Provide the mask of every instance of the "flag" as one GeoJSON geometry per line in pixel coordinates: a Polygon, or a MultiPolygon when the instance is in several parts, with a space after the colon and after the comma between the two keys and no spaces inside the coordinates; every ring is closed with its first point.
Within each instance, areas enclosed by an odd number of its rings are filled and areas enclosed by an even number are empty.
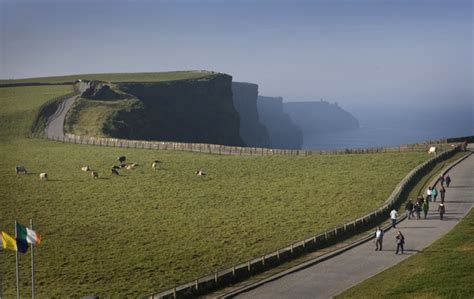
{"type": "Polygon", "coordinates": [[[41,239],[42,239],[41,235],[33,230],[26,227],[18,223],[17,224],[17,232],[18,238],[24,240],[29,243],[31,244],[38,245],[41,243],[41,239]]]}
{"type": "Polygon", "coordinates": [[[5,249],[14,250],[12,251],[17,251],[17,243],[15,239],[4,232],[2,232],[2,247],[5,249]]]}
{"type": "Polygon", "coordinates": [[[16,238],[16,240],[17,248],[18,252],[22,253],[26,253],[28,249],[28,244],[25,240],[18,238],[16,238]]]}

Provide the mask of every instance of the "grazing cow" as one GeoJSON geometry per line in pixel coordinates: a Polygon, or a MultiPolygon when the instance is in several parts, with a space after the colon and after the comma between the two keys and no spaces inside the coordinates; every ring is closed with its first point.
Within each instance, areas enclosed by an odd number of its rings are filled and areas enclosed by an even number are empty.
{"type": "Polygon", "coordinates": [[[25,167],[23,166],[18,165],[18,166],[15,167],[15,170],[16,174],[21,174],[19,173],[26,174],[27,172],[27,171],[25,167]]]}
{"type": "Polygon", "coordinates": [[[122,167],[118,166],[114,165],[113,167],[112,165],[112,169],[119,169],[122,167]]]}
{"type": "Polygon", "coordinates": [[[93,171],[91,173],[92,178],[96,179],[97,178],[98,180],[99,177],[97,172],[93,171]]]}
{"type": "Polygon", "coordinates": [[[114,175],[119,175],[119,173],[117,169],[113,168],[111,170],[111,174],[114,175]]]}
{"type": "Polygon", "coordinates": [[[126,156],[120,156],[116,159],[122,164],[126,161],[126,156]]]}
{"type": "Polygon", "coordinates": [[[81,167],[81,170],[86,172],[90,170],[89,166],[85,166],[81,167]]]}
{"type": "Polygon", "coordinates": [[[155,160],[152,164],[153,165],[151,165],[154,170],[156,170],[160,168],[161,162],[159,160],[155,160]]]}
{"type": "Polygon", "coordinates": [[[40,180],[44,181],[48,180],[48,174],[46,173],[40,173],[39,177],[40,175],[40,180]]]}
{"type": "Polygon", "coordinates": [[[430,147],[429,151],[427,152],[430,154],[435,154],[436,152],[436,147],[430,147]]]}
{"type": "Polygon", "coordinates": [[[196,173],[197,176],[204,176],[207,174],[205,172],[201,170],[197,170],[196,173]]]}

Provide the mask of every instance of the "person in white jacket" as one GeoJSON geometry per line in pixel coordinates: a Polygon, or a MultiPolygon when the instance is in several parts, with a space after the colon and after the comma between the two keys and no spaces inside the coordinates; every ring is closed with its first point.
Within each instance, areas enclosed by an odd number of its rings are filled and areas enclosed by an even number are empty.
{"type": "Polygon", "coordinates": [[[392,221],[392,227],[395,228],[396,228],[396,223],[398,215],[397,211],[394,208],[390,213],[390,217],[392,221]]]}

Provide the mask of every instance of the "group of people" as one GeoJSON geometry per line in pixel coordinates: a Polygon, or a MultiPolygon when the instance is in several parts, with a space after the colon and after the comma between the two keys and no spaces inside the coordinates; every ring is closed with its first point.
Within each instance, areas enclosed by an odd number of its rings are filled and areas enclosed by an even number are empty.
{"type": "MultiPolygon", "coordinates": [[[[426,198],[422,195],[419,196],[414,203],[410,200],[406,203],[405,208],[407,218],[410,219],[416,215],[417,220],[421,218],[421,212],[422,210],[426,220],[429,209],[430,202],[436,202],[439,193],[441,201],[438,207],[438,212],[440,216],[440,220],[442,220],[446,210],[444,203],[446,190],[444,186],[449,187],[451,183],[451,179],[449,175],[443,176],[441,175],[438,180],[440,185],[439,191],[436,186],[430,187],[426,190],[426,198]]],[[[379,226],[375,232],[376,242],[376,251],[382,250],[384,232],[379,226]]],[[[398,231],[396,237],[396,245],[397,243],[396,255],[400,250],[403,255],[405,238],[401,231],[398,231]]],[[[390,212],[390,216],[392,223],[392,228],[396,228],[396,224],[398,216],[398,212],[394,209],[390,212]]]]}
{"type": "MultiPolygon", "coordinates": [[[[398,252],[400,251],[402,255],[404,251],[405,236],[400,232],[402,231],[398,231],[396,236],[395,238],[397,246],[396,250],[396,254],[400,253],[398,252]]],[[[376,242],[375,240],[376,246],[376,251],[381,251],[383,246],[383,241],[384,231],[378,226],[375,234],[376,238],[376,242]]]]}
{"type": "Polygon", "coordinates": [[[426,219],[429,210],[429,206],[430,202],[436,202],[439,193],[441,201],[438,207],[438,212],[441,220],[442,220],[446,210],[445,203],[445,196],[446,190],[444,186],[445,182],[448,189],[451,183],[451,179],[449,175],[445,177],[441,175],[439,179],[440,185],[439,191],[436,186],[432,187],[428,187],[426,191],[426,198],[421,195],[419,196],[414,203],[410,200],[406,203],[405,208],[406,214],[409,219],[416,216],[417,220],[421,218],[421,213],[423,210],[424,219],[426,219]]]}

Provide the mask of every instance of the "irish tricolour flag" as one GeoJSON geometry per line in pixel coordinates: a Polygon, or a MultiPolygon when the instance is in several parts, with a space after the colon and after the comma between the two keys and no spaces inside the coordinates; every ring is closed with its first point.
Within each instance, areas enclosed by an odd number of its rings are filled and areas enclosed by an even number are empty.
{"type": "Polygon", "coordinates": [[[18,223],[17,224],[17,238],[20,239],[24,240],[29,243],[31,244],[38,245],[41,243],[41,239],[42,239],[41,235],[36,232],[35,231],[24,226],[18,223]]]}

